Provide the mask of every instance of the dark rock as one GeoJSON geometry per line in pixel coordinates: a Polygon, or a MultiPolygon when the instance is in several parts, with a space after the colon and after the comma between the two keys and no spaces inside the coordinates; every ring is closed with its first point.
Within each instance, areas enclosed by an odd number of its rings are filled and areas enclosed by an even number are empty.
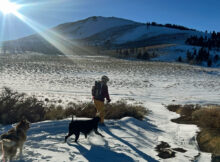
{"type": "Polygon", "coordinates": [[[188,150],[186,150],[182,148],[173,148],[173,150],[179,152],[184,153],[188,150]]]}
{"type": "Polygon", "coordinates": [[[171,149],[169,144],[165,142],[162,141],[159,145],[156,146],[156,151],[160,153],[157,155],[161,158],[165,159],[175,157],[175,152],[171,149]]]}
{"type": "Polygon", "coordinates": [[[161,158],[165,159],[175,157],[175,153],[172,149],[168,148],[161,148],[159,151],[158,157],[159,156],[161,158]]]}
{"type": "Polygon", "coordinates": [[[167,143],[162,141],[159,145],[156,146],[156,150],[160,149],[161,148],[170,148],[170,145],[167,143]]]}

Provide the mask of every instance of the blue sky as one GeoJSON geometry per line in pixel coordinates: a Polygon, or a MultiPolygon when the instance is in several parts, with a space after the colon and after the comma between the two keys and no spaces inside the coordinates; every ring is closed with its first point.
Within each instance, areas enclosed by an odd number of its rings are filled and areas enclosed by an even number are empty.
{"type": "MultiPolygon", "coordinates": [[[[154,21],[161,24],[169,23],[181,25],[204,31],[206,30],[211,31],[220,31],[220,0],[12,0],[19,4],[26,5],[18,11],[19,12],[47,28],[49,28],[65,22],[69,22],[78,20],[93,16],[105,16],[107,17],[112,16],[124,18],[140,22],[150,22],[154,21]]],[[[5,28],[0,30],[2,32],[1,39],[12,39],[25,36],[34,33],[34,31],[13,15],[8,15],[4,16],[0,12],[0,28],[2,28],[3,18],[5,18],[5,28]]]]}

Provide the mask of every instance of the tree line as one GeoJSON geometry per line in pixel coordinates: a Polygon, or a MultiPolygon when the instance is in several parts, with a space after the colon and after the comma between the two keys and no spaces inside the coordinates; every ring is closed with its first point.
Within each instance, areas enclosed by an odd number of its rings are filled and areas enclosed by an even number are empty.
{"type": "Polygon", "coordinates": [[[191,29],[187,27],[181,25],[171,24],[170,23],[164,24],[159,24],[155,22],[147,22],[146,24],[148,28],[151,24],[151,26],[156,26],[165,27],[177,29],[182,30],[190,30],[195,31],[195,29],[191,29]]]}
{"type": "Polygon", "coordinates": [[[188,38],[187,39],[185,42],[186,44],[191,45],[197,46],[206,47],[210,50],[213,48],[220,48],[220,32],[217,32],[217,34],[214,30],[211,34],[212,35],[208,38],[207,36],[203,37],[203,36],[198,37],[196,36],[192,36],[188,38]]]}
{"type": "MultiPolygon", "coordinates": [[[[198,51],[195,49],[193,51],[187,50],[186,55],[186,61],[189,63],[196,64],[200,64],[204,62],[206,62],[208,67],[210,67],[214,64],[212,63],[217,63],[219,60],[219,55],[216,54],[214,57],[210,55],[210,51],[206,48],[205,47],[201,47],[198,51]]],[[[183,61],[181,55],[178,59],[179,62],[182,62],[183,61]]]]}
{"type": "Polygon", "coordinates": [[[142,60],[150,60],[150,59],[155,57],[157,56],[155,52],[156,51],[151,51],[151,52],[147,50],[144,48],[132,48],[130,49],[118,49],[117,48],[116,53],[119,58],[134,58],[142,60]]]}

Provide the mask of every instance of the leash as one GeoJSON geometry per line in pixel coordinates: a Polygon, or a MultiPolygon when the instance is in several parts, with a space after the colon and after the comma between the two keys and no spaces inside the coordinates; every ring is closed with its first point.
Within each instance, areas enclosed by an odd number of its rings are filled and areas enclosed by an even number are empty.
{"type": "MultiPolygon", "coordinates": [[[[93,102],[93,98],[91,101],[84,106],[81,110],[82,111],[91,103],[93,102]]],[[[76,116],[74,115],[72,115],[72,120],[73,122],[75,118],[76,120],[76,116]]]]}
{"type": "Polygon", "coordinates": [[[91,101],[84,106],[81,110],[82,111],[91,103],[93,102],[93,98],[91,101]]]}

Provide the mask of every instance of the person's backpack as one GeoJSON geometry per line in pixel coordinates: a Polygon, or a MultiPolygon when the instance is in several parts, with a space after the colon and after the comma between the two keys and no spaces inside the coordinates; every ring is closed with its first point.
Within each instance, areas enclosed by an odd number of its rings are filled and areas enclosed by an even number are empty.
{"type": "Polygon", "coordinates": [[[95,84],[92,88],[92,96],[94,96],[96,98],[102,98],[102,86],[101,81],[95,81],[95,84]]]}

